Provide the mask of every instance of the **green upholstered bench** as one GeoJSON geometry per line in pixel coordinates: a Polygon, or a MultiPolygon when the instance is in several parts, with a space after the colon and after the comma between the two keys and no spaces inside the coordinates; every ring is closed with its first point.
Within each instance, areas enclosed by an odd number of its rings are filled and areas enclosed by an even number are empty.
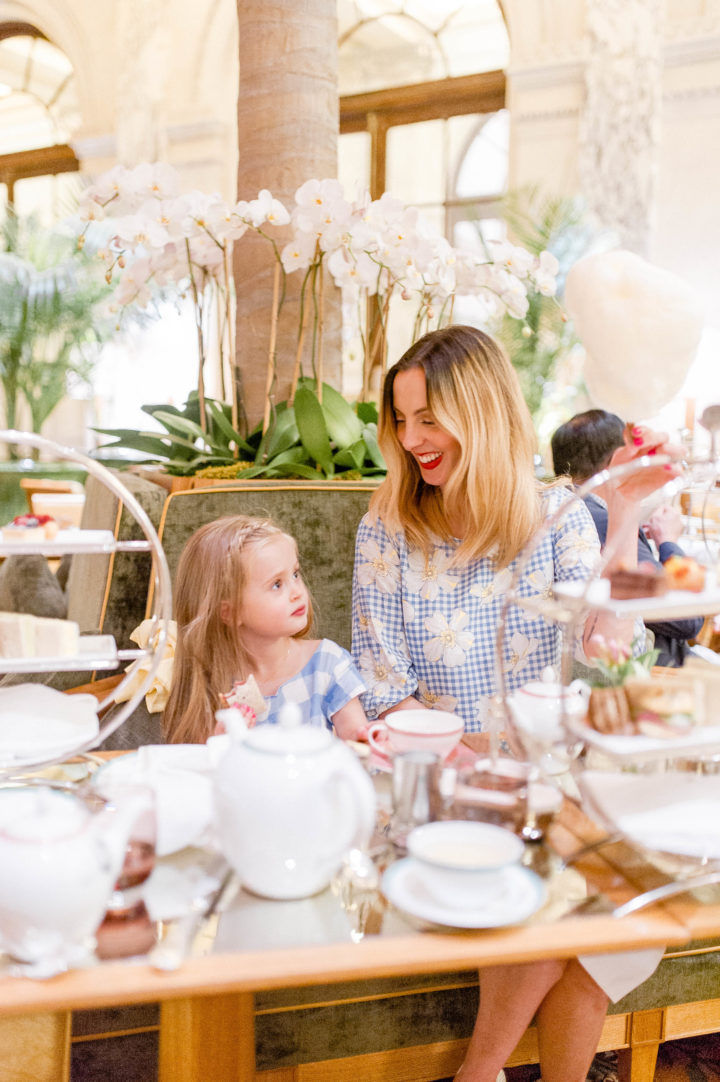
{"type": "MultiPolygon", "coordinates": [[[[478,1001],[477,972],[473,971],[423,977],[395,978],[262,993],[256,996],[257,1082],[413,1082],[428,1082],[452,1076],[459,1066],[474,1023],[478,1001]]],[[[670,950],[651,978],[610,1008],[598,1050],[618,1049],[623,1082],[652,1082],[660,1042],[720,1030],[720,943],[689,944],[685,950],[670,950]]],[[[538,1054],[535,1027],[530,1027],[508,1062],[508,1067],[536,1063],[538,1054]]]]}
{"type": "Polygon", "coordinates": [[[242,513],[248,515],[269,517],[297,540],[302,570],[311,592],[315,610],[317,635],[335,640],[349,650],[351,639],[351,591],[355,536],[360,519],[367,509],[374,482],[276,482],[235,483],[220,487],[199,488],[171,493],[166,499],[157,530],[173,577],[183,547],[190,535],[202,525],[225,515],[242,513]]]}
{"type": "MultiPolygon", "coordinates": [[[[330,638],[347,648],[351,646],[351,602],[355,533],[377,481],[311,483],[303,481],[237,482],[170,492],[141,476],[128,473],[120,476],[148,515],[160,537],[173,579],[183,546],[193,532],[206,523],[233,513],[269,517],[297,539],[302,569],[313,597],[317,636],[330,638]]],[[[112,556],[73,556],[68,587],[70,600],[68,617],[78,621],[82,631],[112,634],[120,647],[132,647],[129,635],[152,610],[151,557],[119,553],[112,556]]],[[[90,478],[83,526],[87,528],[111,530],[116,538],[126,540],[142,538],[142,532],[134,519],[106,487],[90,478]]],[[[160,715],[149,715],[141,703],[118,731],[102,745],[104,750],[125,749],[162,741],[160,715]]],[[[55,686],[67,689],[86,684],[87,673],[63,674],[55,686]]],[[[113,675],[106,672],[97,672],[93,683],[113,675]]]]}

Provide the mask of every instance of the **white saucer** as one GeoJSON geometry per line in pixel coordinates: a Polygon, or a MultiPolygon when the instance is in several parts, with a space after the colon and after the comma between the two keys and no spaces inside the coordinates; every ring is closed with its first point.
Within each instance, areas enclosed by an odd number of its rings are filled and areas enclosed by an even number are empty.
{"type": "Polygon", "coordinates": [[[503,882],[499,890],[495,884],[485,900],[479,898],[477,909],[453,909],[442,906],[434,901],[426,890],[417,872],[417,862],[411,857],[396,862],[386,869],[381,885],[385,897],[401,911],[430,923],[453,928],[476,929],[501,927],[521,922],[538,910],[546,899],[546,886],[535,873],[521,865],[513,865],[501,873],[503,882]]]}

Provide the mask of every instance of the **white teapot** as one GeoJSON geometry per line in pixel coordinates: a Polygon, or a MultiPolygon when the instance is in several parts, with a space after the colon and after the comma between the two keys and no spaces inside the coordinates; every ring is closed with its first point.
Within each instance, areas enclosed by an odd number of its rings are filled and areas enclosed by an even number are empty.
{"type": "Polygon", "coordinates": [[[558,682],[554,670],[549,666],[543,671],[541,680],[531,682],[518,689],[507,699],[513,719],[522,736],[547,746],[564,738],[562,723],[564,718],[581,718],[586,712],[591,689],[583,680],[575,680],[568,687],[558,682]]]}
{"type": "Polygon", "coordinates": [[[325,728],[299,724],[299,716],[281,716],[280,724],[262,724],[250,730],[237,724],[238,711],[218,711],[218,716],[232,733],[233,741],[218,763],[215,776],[216,828],[221,848],[243,884],[249,891],[269,898],[286,899],[307,897],[327,887],[349,848],[367,843],[375,824],[376,800],[372,782],[354,754],[344,743],[325,728]]]}
{"type": "Polygon", "coordinates": [[[0,787],[0,946],[15,958],[56,972],[85,959],[94,945],[94,934],[103,919],[112,890],[123,864],[130,823],[122,811],[93,796],[84,797],[78,792],[43,786],[0,787]]]}

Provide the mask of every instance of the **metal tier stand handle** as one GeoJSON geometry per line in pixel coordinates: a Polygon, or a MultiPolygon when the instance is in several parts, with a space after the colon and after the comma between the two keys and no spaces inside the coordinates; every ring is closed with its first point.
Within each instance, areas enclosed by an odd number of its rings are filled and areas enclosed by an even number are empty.
{"type": "MultiPolygon", "coordinates": [[[[582,499],[611,480],[618,480],[644,469],[654,468],[671,462],[668,456],[643,456],[631,462],[600,471],[572,492],[551,515],[546,518],[517,558],[510,583],[503,599],[495,642],[495,658],[497,702],[502,705],[505,723],[514,734],[516,730],[508,702],[508,688],[505,653],[505,643],[510,607],[517,606],[557,624],[561,632],[560,681],[568,687],[572,680],[572,664],[578,626],[592,606],[588,596],[591,585],[601,574],[614,554],[611,545],[607,545],[597,566],[589,569],[581,589],[577,594],[547,597],[539,595],[524,597],[519,593],[519,584],[525,571],[538,548],[559,522],[577,505],[576,499],[582,499]]],[[[672,480],[657,491],[674,496],[683,485],[677,480],[672,480]]],[[[567,713],[564,697],[560,697],[560,720],[562,727],[566,729],[567,713]]],[[[522,743],[521,734],[517,733],[517,738],[522,743]]]]}
{"type": "MultiPolygon", "coordinates": [[[[96,735],[59,755],[32,761],[24,761],[22,766],[2,769],[2,773],[16,773],[29,767],[43,767],[55,764],[90,750],[100,744],[120,727],[139,704],[152,683],[163,658],[172,610],[170,574],[165,554],[154,527],[147,514],[137,500],[110,470],[83,453],[35,434],[14,430],[0,430],[0,443],[28,445],[45,452],[52,458],[78,463],[91,475],[113,492],[133,516],[143,532],[152,553],[152,577],[154,581],[154,609],[150,640],[156,644],[151,652],[150,664],[144,678],[126,702],[121,704],[116,714],[100,727],[96,735]]],[[[98,704],[99,712],[114,702],[118,693],[124,689],[134,677],[134,673],[127,672],[113,693],[98,704]]]]}

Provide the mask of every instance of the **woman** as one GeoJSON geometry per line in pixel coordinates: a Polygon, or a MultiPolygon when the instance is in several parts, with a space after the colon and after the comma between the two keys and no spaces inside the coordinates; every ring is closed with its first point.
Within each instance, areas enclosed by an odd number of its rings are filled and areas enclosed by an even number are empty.
{"type": "MultiPolygon", "coordinates": [[[[554,580],[586,579],[599,559],[599,540],[587,508],[563,487],[539,485],[533,471],[534,431],[515,371],[500,346],[480,330],[467,326],[452,326],[423,336],[389,371],[385,380],[378,431],[389,474],[374,496],[357,534],[353,607],[353,652],[369,690],[362,700],[368,718],[382,717],[391,710],[435,706],[459,713],[469,731],[482,729],[490,696],[497,692],[495,641],[505,593],[522,550],[540,530],[541,540],[522,572],[518,592],[525,596],[546,594],[554,580]],[[543,534],[542,523],[566,502],[568,510],[543,534]]],[[[641,953],[581,961],[574,959],[481,970],[480,1014],[457,1082],[493,1082],[527,1026],[536,1014],[543,1082],[583,1082],[597,1045],[610,995],[615,1000],[650,974],[660,953],[641,953]],[[608,991],[589,974],[591,967],[608,991]],[[614,980],[605,984],[607,967],[614,980]]],[[[558,629],[516,605],[509,608],[503,643],[503,661],[509,690],[537,678],[545,667],[558,661],[558,629]]],[[[615,553],[613,565],[635,566],[639,500],[680,471],[661,464],[616,484],[608,494],[608,539],[615,553]]],[[[593,655],[596,636],[632,641],[633,625],[604,614],[591,614],[582,630],[581,646],[587,656],[593,655]]],[[[642,428],[639,437],[616,453],[615,463],[659,451],[683,452],[665,445],[665,436],[642,428]]]]}

